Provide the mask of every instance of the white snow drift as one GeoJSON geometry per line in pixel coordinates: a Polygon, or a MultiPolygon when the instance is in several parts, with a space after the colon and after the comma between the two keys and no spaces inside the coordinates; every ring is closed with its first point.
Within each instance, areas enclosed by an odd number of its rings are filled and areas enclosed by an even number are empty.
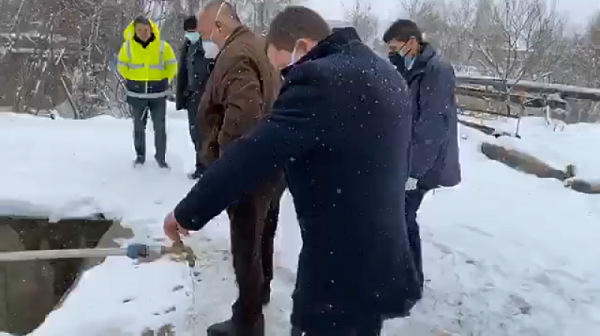
{"type": "MultiPolygon", "coordinates": [[[[461,155],[464,181],[459,187],[438,191],[427,196],[420,214],[427,282],[425,297],[408,319],[388,322],[384,335],[433,335],[437,327],[461,335],[557,335],[600,335],[600,198],[565,189],[558,181],[540,179],[513,171],[487,159],[477,151],[478,142],[494,140],[470,129],[461,128],[461,155]]],[[[168,159],[173,168],[169,171],[159,170],[151,160],[141,169],[132,169],[133,152],[130,121],[101,117],[86,121],[54,120],[9,114],[0,115],[0,208],[42,211],[55,216],[102,212],[109,217],[122,218],[125,226],[132,228],[136,236],[132,241],[155,244],[164,243],[161,225],[163,217],[193,185],[184,174],[193,167],[194,158],[185,120],[179,112],[171,111],[168,127],[168,159]],[[38,204],[38,209],[23,209],[23,204],[38,204]]],[[[85,273],[78,286],[61,308],[51,313],[32,336],[139,335],[144,328],[154,329],[166,324],[174,324],[178,336],[200,334],[209,324],[228,317],[236,292],[229,260],[227,218],[223,214],[187,241],[200,257],[195,276],[184,264],[165,259],[154,263],[137,265],[126,259],[114,257],[85,273]]],[[[586,178],[600,178],[600,157],[596,148],[600,141],[600,127],[596,125],[573,125],[560,132],[553,132],[536,119],[527,119],[521,125],[522,140],[503,140],[563,167],[572,162],[586,178]]],[[[267,311],[268,335],[287,335],[295,268],[301,243],[290,195],[285,195],[277,243],[277,271],[273,301],[267,311]]],[[[150,128],[148,138],[149,158],[153,155],[150,128]]]]}

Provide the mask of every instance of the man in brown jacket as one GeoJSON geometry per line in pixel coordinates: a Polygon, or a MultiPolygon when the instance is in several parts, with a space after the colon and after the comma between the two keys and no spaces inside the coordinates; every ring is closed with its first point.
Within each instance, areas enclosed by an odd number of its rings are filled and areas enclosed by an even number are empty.
{"type": "MultiPolygon", "coordinates": [[[[267,57],[265,50],[265,42],[241,23],[233,7],[225,0],[207,2],[198,15],[198,29],[203,39],[213,41],[220,50],[200,104],[197,123],[203,137],[201,158],[208,166],[217,159],[229,144],[250,131],[261,117],[270,112],[278,93],[280,78],[267,57]]],[[[273,242],[276,230],[280,199],[283,192],[283,174],[279,174],[229,207],[227,211],[230,219],[231,245],[234,268],[240,295],[232,307],[233,317],[229,320],[209,327],[208,336],[264,335],[264,319],[261,307],[270,301],[270,285],[273,275],[273,242]]]]}

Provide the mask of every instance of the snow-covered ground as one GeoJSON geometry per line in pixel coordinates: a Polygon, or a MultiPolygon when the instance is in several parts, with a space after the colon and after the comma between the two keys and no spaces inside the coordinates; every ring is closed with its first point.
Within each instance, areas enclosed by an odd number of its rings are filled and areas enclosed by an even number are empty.
{"type": "MultiPolygon", "coordinates": [[[[388,322],[385,331],[386,336],[417,336],[434,335],[437,328],[449,330],[459,335],[541,335],[548,336],[600,334],[600,198],[565,189],[558,181],[542,180],[516,172],[477,153],[478,142],[495,140],[473,130],[461,127],[461,152],[463,183],[457,188],[436,191],[426,197],[420,215],[424,248],[425,271],[428,279],[425,296],[408,319],[388,322]]],[[[56,216],[100,211],[111,217],[119,218],[135,232],[134,242],[160,244],[163,237],[161,226],[163,217],[193,185],[185,175],[193,165],[193,153],[184,113],[171,111],[168,123],[168,159],[172,166],[171,171],[160,171],[151,159],[145,168],[134,169],[131,164],[133,156],[130,121],[101,117],[85,121],[61,120],[0,114],[0,201],[35,204],[56,216]]],[[[51,313],[32,336],[63,336],[138,335],[146,328],[155,329],[166,324],[174,324],[178,336],[202,335],[209,324],[228,317],[236,291],[230,266],[227,219],[222,215],[188,240],[199,256],[198,266],[193,272],[184,264],[165,259],[153,263],[136,265],[126,258],[113,257],[87,272],[61,308],[51,313]]],[[[560,132],[553,132],[535,119],[526,119],[521,126],[522,141],[499,139],[522,147],[562,167],[574,162],[585,177],[600,178],[600,157],[596,146],[600,143],[600,125],[573,125],[560,132]]],[[[279,336],[288,334],[292,291],[298,252],[301,244],[291,196],[285,195],[277,240],[277,269],[273,300],[267,311],[268,335],[279,336]]],[[[149,160],[154,153],[150,126],[148,132],[149,160]]]]}

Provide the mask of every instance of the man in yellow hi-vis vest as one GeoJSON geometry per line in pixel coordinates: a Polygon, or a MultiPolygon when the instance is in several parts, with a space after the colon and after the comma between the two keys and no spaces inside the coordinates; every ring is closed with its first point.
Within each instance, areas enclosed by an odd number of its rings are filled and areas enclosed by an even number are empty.
{"type": "Polygon", "coordinates": [[[126,81],[127,101],[131,107],[134,123],[134,146],[136,153],[135,166],[145,164],[146,151],[145,130],[148,114],[148,110],[152,119],[155,135],[154,139],[156,151],[155,158],[160,168],[170,168],[166,161],[166,99],[169,93],[169,86],[177,71],[177,60],[172,48],[167,42],[161,40],[157,26],[151,20],[140,16],[130,23],[124,31],[124,43],[120,50],[118,58],[118,72],[126,81]]]}

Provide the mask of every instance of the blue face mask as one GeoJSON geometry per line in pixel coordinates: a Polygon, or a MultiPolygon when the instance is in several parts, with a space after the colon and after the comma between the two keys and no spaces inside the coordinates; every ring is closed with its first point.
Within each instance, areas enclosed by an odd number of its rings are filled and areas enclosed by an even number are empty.
{"type": "Polygon", "coordinates": [[[402,64],[405,70],[411,70],[415,62],[416,57],[408,55],[411,50],[408,44],[409,40],[402,45],[398,51],[392,52],[389,54],[389,58],[393,65],[394,64],[397,68],[402,64]]]}
{"type": "Polygon", "coordinates": [[[187,32],[186,31],[185,36],[191,43],[196,43],[200,38],[200,34],[197,32],[187,32]]]}
{"type": "Polygon", "coordinates": [[[413,66],[415,61],[415,57],[406,55],[408,56],[404,56],[404,64],[406,69],[410,71],[413,66]]]}

